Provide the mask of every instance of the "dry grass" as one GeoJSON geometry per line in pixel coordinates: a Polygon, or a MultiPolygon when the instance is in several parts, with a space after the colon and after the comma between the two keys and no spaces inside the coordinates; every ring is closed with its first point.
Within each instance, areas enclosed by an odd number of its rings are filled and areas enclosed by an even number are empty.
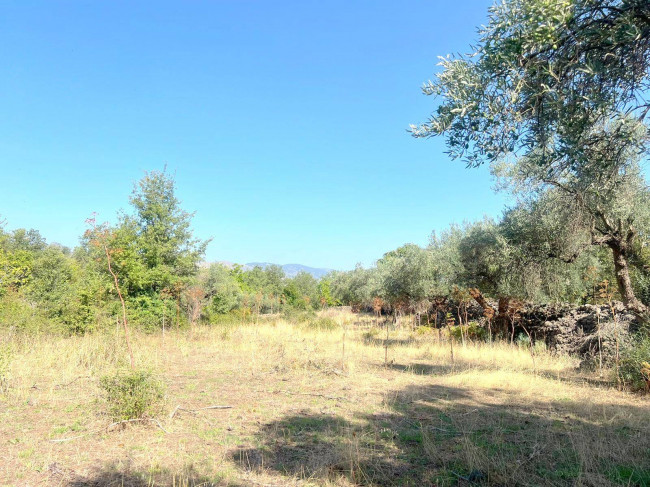
{"type": "Polygon", "coordinates": [[[134,334],[135,363],[156,370],[168,385],[167,413],[159,418],[164,431],[151,422],[110,428],[97,379],[127,364],[120,335],[100,334],[69,338],[12,337],[8,395],[0,399],[0,485],[285,486],[285,485],[650,485],[650,408],[646,398],[619,391],[576,371],[576,361],[540,351],[532,358],[529,350],[502,344],[454,345],[454,363],[451,363],[448,342],[438,342],[438,333],[391,330],[387,364],[384,364],[384,331],[374,327],[370,318],[330,311],[333,330],[288,323],[278,318],[251,325],[234,324],[197,328],[193,336],[187,331],[161,335],[134,334]],[[206,409],[189,413],[179,409],[171,420],[169,415],[179,404],[183,409],[197,410],[211,405],[229,405],[232,409],[206,409]]]}

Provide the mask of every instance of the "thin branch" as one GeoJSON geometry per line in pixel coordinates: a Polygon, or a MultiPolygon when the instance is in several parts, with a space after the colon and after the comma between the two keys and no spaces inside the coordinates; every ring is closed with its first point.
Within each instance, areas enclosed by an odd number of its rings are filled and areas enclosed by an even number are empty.
{"type": "Polygon", "coordinates": [[[107,246],[105,242],[101,242],[105,251],[107,258],[109,272],[110,272],[114,279],[115,287],[122,305],[123,319],[123,326],[125,333],[125,337],[129,354],[130,360],[130,366],[132,370],[134,367],[134,359],[129,334],[127,322],[126,305],[119,286],[118,279],[116,273],[112,270],[111,262],[110,253],[107,246]]]}
{"type": "Polygon", "coordinates": [[[195,413],[199,411],[207,410],[226,409],[232,409],[234,406],[224,405],[216,405],[195,409],[191,409],[183,408],[178,404],[169,417],[170,420],[174,418],[178,411],[182,411],[191,413],[195,413]]]}

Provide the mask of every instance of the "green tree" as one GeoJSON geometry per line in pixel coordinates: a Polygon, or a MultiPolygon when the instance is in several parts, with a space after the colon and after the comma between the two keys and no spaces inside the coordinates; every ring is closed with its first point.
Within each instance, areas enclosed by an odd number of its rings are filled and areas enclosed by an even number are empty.
{"type": "Polygon", "coordinates": [[[612,280],[613,274],[609,274],[613,267],[610,259],[606,259],[605,249],[590,246],[590,234],[584,220],[584,214],[573,207],[574,200],[564,192],[551,189],[534,200],[525,201],[507,210],[499,224],[499,231],[508,244],[509,253],[508,272],[509,278],[502,288],[508,294],[539,301],[570,301],[594,299],[594,290],[597,283],[606,278],[612,280]]]}
{"type": "Polygon", "coordinates": [[[352,270],[347,272],[337,271],[333,271],[324,277],[331,282],[331,292],[336,301],[342,304],[354,307],[371,306],[372,299],[375,294],[375,286],[376,280],[374,277],[376,273],[376,269],[365,269],[359,264],[352,270]]]}
{"type": "Polygon", "coordinates": [[[263,270],[266,276],[265,290],[268,294],[276,298],[281,295],[284,284],[285,274],[281,266],[273,264],[268,266],[263,270]]]}
{"type": "Polygon", "coordinates": [[[380,283],[381,297],[395,309],[403,309],[414,306],[419,302],[430,297],[432,285],[431,256],[429,252],[414,244],[407,244],[395,250],[387,253],[377,263],[377,271],[380,283]]]}
{"type": "Polygon", "coordinates": [[[625,303],[633,310],[643,314],[647,308],[636,298],[629,273],[630,252],[637,237],[637,210],[648,206],[648,192],[639,171],[638,159],[647,149],[647,118],[650,108],[643,95],[650,87],[650,3],[645,0],[505,0],[491,9],[489,23],[481,32],[476,52],[469,56],[451,57],[441,60],[442,70],[434,81],[424,85],[424,94],[437,96],[440,102],[436,111],[426,123],[410,128],[416,138],[444,135],[452,157],[464,158],[470,167],[487,163],[517,194],[532,197],[555,187],[573,200],[572,207],[584,217],[590,245],[605,246],[610,249],[620,294],[625,303]]]}
{"type": "Polygon", "coordinates": [[[330,280],[324,277],[320,279],[318,284],[319,300],[321,307],[336,306],[337,302],[332,293],[332,284],[330,280]]]}
{"type": "Polygon", "coordinates": [[[510,266],[512,262],[511,249],[509,244],[502,234],[498,225],[490,219],[485,219],[466,227],[463,237],[459,242],[458,250],[461,263],[462,275],[457,284],[468,287],[477,287],[492,295],[498,295],[504,292],[505,282],[510,276],[510,266]]]}
{"type": "Polygon", "coordinates": [[[301,271],[291,279],[288,279],[283,292],[286,299],[287,303],[293,306],[304,309],[311,308],[316,308],[320,306],[318,282],[311,274],[301,271]]]}
{"type": "Polygon", "coordinates": [[[122,216],[121,226],[131,244],[124,246],[131,249],[135,248],[141,266],[138,270],[145,274],[137,281],[142,291],[156,293],[165,288],[173,288],[181,281],[187,280],[197,274],[199,264],[204,254],[208,241],[202,241],[194,238],[191,226],[192,214],[182,209],[179,201],[175,195],[175,180],[164,172],[153,171],[148,173],[136,184],[130,199],[130,203],[134,210],[134,214],[122,216]]]}
{"type": "Polygon", "coordinates": [[[449,228],[439,234],[432,232],[427,249],[431,256],[431,267],[432,287],[431,294],[437,296],[448,296],[455,285],[459,285],[462,281],[465,274],[460,252],[460,243],[465,233],[464,229],[453,223],[449,228]]]}
{"type": "Polygon", "coordinates": [[[210,309],[217,314],[225,314],[230,312],[237,308],[241,302],[243,294],[241,287],[237,279],[232,273],[230,269],[220,264],[212,264],[209,268],[206,276],[204,287],[207,295],[211,300],[210,309]]]}
{"type": "Polygon", "coordinates": [[[147,174],[136,183],[129,201],[133,209],[133,213],[120,215],[118,225],[102,233],[102,247],[88,245],[93,239],[97,240],[96,232],[89,232],[86,238],[85,245],[98,261],[97,266],[106,274],[105,259],[102,248],[105,243],[111,257],[112,269],[118,277],[120,288],[127,302],[129,311],[134,321],[151,328],[160,325],[166,305],[162,295],[171,295],[176,303],[176,320],[180,320],[180,305],[183,292],[195,279],[198,273],[198,268],[208,242],[194,238],[191,226],[192,214],[183,210],[175,194],[175,180],[164,172],[154,171],[147,174]]]}

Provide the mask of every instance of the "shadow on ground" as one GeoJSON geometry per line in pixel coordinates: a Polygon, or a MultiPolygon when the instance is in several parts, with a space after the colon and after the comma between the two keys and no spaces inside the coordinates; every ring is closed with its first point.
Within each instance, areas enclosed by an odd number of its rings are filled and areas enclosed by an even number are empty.
{"type": "Polygon", "coordinates": [[[190,469],[179,473],[174,473],[165,471],[151,472],[141,472],[131,468],[122,461],[102,468],[88,476],[64,479],[59,479],[58,485],[66,485],[70,487],[213,487],[220,486],[243,487],[243,484],[235,484],[218,481],[198,474],[190,469]]]}
{"type": "Polygon", "coordinates": [[[385,393],[385,412],[361,415],[347,420],[337,415],[307,413],[293,415],[262,425],[257,433],[260,446],[238,449],[233,455],[234,461],[245,471],[275,471],[289,478],[307,478],[320,484],[343,477],[355,485],[402,486],[445,485],[627,485],[650,486],[650,408],[609,404],[598,408],[566,400],[546,401],[522,398],[503,390],[480,390],[433,385],[409,387],[385,393]]]}

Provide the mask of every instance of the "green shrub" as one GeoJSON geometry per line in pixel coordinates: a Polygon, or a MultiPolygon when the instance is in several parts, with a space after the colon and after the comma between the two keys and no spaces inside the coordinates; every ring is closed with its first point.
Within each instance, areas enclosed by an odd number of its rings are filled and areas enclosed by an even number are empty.
{"type": "Polygon", "coordinates": [[[176,321],[179,317],[183,327],[187,321],[185,313],[177,313],[176,304],[173,300],[164,300],[157,297],[152,297],[143,295],[128,299],[127,310],[129,322],[145,331],[152,332],[162,329],[163,317],[165,317],[166,328],[170,329],[179,325],[176,321]]]}
{"type": "Polygon", "coordinates": [[[100,379],[100,386],[104,390],[110,416],[116,421],[135,419],[153,416],[161,410],[163,405],[165,388],[163,382],[149,370],[137,370],[119,371],[114,375],[105,376],[100,379]]]}
{"type": "Polygon", "coordinates": [[[57,332],[56,326],[51,320],[47,320],[43,315],[40,309],[34,307],[26,300],[16,293],[6,293],[0,300],[0,329],[11,330],[33,334],[44,332],[57,332]]]}
{"type": "Polygon", "coordinates": [[[530,346],[531,341],[529,336],[523,333],[519,333],[516,337],[515,341],[516,345],[520,348],[529,348],[530,346]]]}
{"type": "Polygon", "coordinates": [[[465,337],[465,339],[481,341],[487,339],[487,331],[477,322],[472,321],[467,325],[463,325],[451,326],[449,329],[449,333],[452,338],[457,341],[462,341],[461,330],[465,337]]]}
{"type": "Polygon", "coordinates": [[[625,386],[636,391],[647,389],[646,379],[650,372],[645,371],[645,377],[643,370],[648,368],[650,364],[650,337],[644,333],[638,335],[632,340],[631,345],[622,349],[620,357],[618,372],[618,377],[625,386]]]}

